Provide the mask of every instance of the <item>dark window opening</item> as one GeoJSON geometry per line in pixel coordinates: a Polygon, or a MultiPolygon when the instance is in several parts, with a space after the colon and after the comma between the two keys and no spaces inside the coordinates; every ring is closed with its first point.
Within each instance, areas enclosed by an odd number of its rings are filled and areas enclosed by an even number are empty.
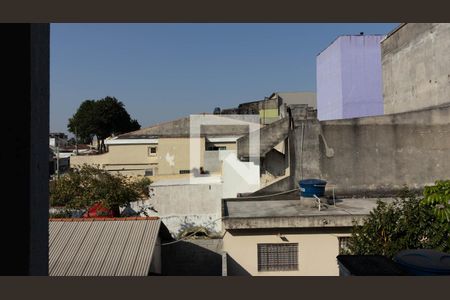
{"type": "Polygon", "coordinates": [[[157,151],[157,147],[148,147],[148,155],[151,156],[155,156],[157,151]]]}
{"type": "Polygon", "coordinates": [[[222,150],[226,150],[226,146],[208,146],[206,150],[209,151],[215,151],[222,150]]]}

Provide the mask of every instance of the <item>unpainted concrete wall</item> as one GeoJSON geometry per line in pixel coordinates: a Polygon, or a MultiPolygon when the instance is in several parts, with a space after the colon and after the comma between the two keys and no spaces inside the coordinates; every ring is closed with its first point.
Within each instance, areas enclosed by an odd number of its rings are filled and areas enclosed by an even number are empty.
{"type": "Polygon", "coordinates": [[[254,193],[253,195],[281,192],[298,187],[298,180],[310,178],[321,178],[327,180],[326,192],[330,194],[333,187],[338,196],[362,196],[395,196],[406,185],[410,188],[420,190],[426,185],[433,184],[436,180],[449,178],[448,171],[450,167],[450,104],[411,112],[388,115],[320,122],[316,119],[295,120],[295,128],[289,133],[290,169],[290,177],[276,182],[254,193]],[[325,142],[328,146],[328,157],[325,142]]]}
{"type": "Polygon", "coordinates": [[[217,172],[221,172],[222,166],[222,162],[219,158],[219,151],[205,151],[204,154],[204,168],[205,170],[211,172],[209,173],[217,172]]]}
{"type": "Polygon", "coordinates": [[[150,210],[149,213],[159,216],[172,235],[175,236],[188,227],[201,226],[207,227],[213,232],[221,232],[221,227],[220,216],[221,212],[222,184],[185,184],[183,185],[178,185],[152,186],[154,193],[149,200],[134,202],[131,204],[131,208],[138,212],[140,206],[152,206],[156,209],[157,213],[150,210]]]}
{"type": "Polygon", "coordinates": [[[286,168],[288,167],[286,158],[284,154],[274,149],[273,149],[268,152],[264,158],[263,163],[263,168],[271,174],[275,176],[282,176],[286,173],[286,168]]]}
{"type": "Polygon", "coordinates": [[[388,114],[415,110],[446,103],[450,103],[450,23],[407,23],[387,38],[381,43],[382,53],[382,73],[383,79],[384,113],[388,114]]]}
{"type": "Polygon", "coordinates": [[[162,247],[162,253],[163,275],[186,276],[222,276],[222,239],[191,239],[162,247]]]}
{"type": "Polygon", "coordinates": [[[414,188],[419,189],[439,179],[448,179],[450,166],[450,104],[442,107],[392,115],[319,122],[315,120],[306,120],[303,153],[299,151],[301,142],[301,127],[297,127],[294,131],[296,156],[295,181],[305,178],[322,178],[329,182],[328,188],[335,187],[337,193],[353,195],[371,193],[380,194],[390,194],[398,192],[405,185],[414,188]],[[332,157],[327,157],[325,144],[321,137],[320,132],[324,136],[329,148],[334,152],[332,157]]]}

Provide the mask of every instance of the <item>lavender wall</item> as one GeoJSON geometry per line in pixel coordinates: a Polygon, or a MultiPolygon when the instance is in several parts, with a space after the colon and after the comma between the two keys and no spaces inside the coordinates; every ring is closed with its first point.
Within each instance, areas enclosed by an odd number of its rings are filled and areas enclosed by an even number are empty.
{"type": "Polygon", "coordinates": [[[317,56],[316,65],[317,70],[316,74],[317,88],[317,108],[319,120],[338,119],[342,118],[343,114],[343,108],[341,68],[341,49],[340,40],[336,39],[330,46],[317,56]]]}
{"type": "Polygon", "coordinates": [[[318,116],[319,120],[327,120],[379,115],[383,114],[382,76],[381,73],[381,51],[380,42],[383,36],[379,35],[365,35],[361,36],[342,36],[338,38],[326,49],[317,56],[317,98],[318,116]]]}

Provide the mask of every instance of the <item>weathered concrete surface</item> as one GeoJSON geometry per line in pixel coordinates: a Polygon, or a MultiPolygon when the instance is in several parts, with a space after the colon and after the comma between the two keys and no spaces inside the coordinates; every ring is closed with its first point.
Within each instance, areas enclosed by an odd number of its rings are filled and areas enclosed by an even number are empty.
{"type": "Polygon", "coordinates": [[[48,276],[48,213],[49,205],[48,201],[49,155],[48,137],[49,129],[49,45],[50,31],[49,24],[2,24],[0,27],[2,35],[1,59],[2,63],[2,72],[6,75],[2,85],[2,94],[7,100],[3,102],[3,112],[14,117],[14,121],[2,118],[3,139],[9,142],[2,155],[2,164],[9,173],[2,179],[2,189],[5,193],[12,192],[13,196],[9,200],[18,213],[4,213],[1,222],[3,230],[2,240],[4,260],[0,269],[0,275],[39,275],[48,276]]]}
{"type": "Polygon", "coordinates": [[[405,185],[411,188],[420,189],[426,185],[433,184],[436,180],[449,178],[450,160],[450,104],[437,108],[400,114],[338,121],[327,121],[319,123],[329,147],[334,150],[334,157],[326,157],[324,143],[317,137],[320,143],[319,149],[310,149],[314,154],[319,153],[320,157],[313,169],[305,173],[305,177],[319,177],[326,180],[335,187],[338,193],[347,194],[357,194],[374,191],[383,194],[396,193],[405,185]]]}
{"type": "Polygon", "coordinates": [[[162,246],[162,267],[163,275],[174,276],[222,276],[222,239],[191,239],[173,244],[162,246]]]}
{"type": "Polygon", "coordinates": [[[286,156],[282,153],[276,150],[277,149],[271,149],[266,155],[264,159],[262,164],[262,168],[267,171],[271,174],[275,176],[283,176],[285,173],[288,166],[287,163],[286,156]]]}
{"type": "Polygon", "coordinates": [[[289,179],[280,180],[254,193],[253,196],[286,191],[290,189],[298,188],[298,181],[307,178],[321,178],[328,181],[326,193],[331,193],[332,187],[339,196],[395,196],[406,184],[409,188],[420,190],[426,185],[433,184],[436,180],[449,178],[448,171],[450,167],[450,103],[439,106],[410,112],[388,115],[320,122],[316,119],[294,119],[295,128],[289,132],[290,174],[289,179]]]}
{"type": "MultiPolygon", "coordinates": [[[[287,138],[289,129],[289,118],[286,117],[261,128],[259,131],[260,139],[260,156],[263,157],[273,148],[285,139],[287,138]]],[[[250,133],[242,137],[237,140],[238,156],[240,158],[248,158],[250,150],[249,145],[249,141],[251,138],[250,133]]]]}
{"type": "Polygon", "coordinates": [[[450,102],[450,23],[407,23],[381,42],[382,56],[382,68],[384,103],[384,113],[389,114],[414,110],[450,102]]]}
{"type": "Polygon", "coordinates": [[[190,227],[203,226],[214,232],[221,232],[221,222],[216,220],[220,219],[222,191],[222,184],[212,183],[210,184],[192,184],[170,185],[151,185],[152,192],[151,198],[146,201],[133,202],[130,207],[138,212],[140,206],[151,206],[155,208],[157,212],[151,210],[147,210],[148,214],[156,215],[160,217],[172,235],[175,236],[184,230],[190,227]]]}
{"type": "MultiPolygon", "coordinates": [[[[353,221],[360,222],[369,215],[370,211],[376,207],[377,198],[352,198],[348,199],[341,199],[336,202],[336,206],[324,203],[320,211],[315,207],[309,205],[308,199],[284,200],[233,199],[224,199],[224,216],[226,216],[223,221],[225,229],[268,228],[304,228],[327,227],[349,227],[353,226],[353,221]]],[[[386,202],[391,202],[393,198],[386,198],[382,200],[386,202]]]]}
{"type": "Polygon", "coordinates": [[[211,173],[217,172],[221,172],[222,168],[222,162],[219,158],[219,151],[205,151],[204,154],[204,169],[210,172],[211,173]]]}
{"type": "MultiPolygon", "coordinates": [[[[190,117],[186,117],[171,121],[158,124],[135,131],[120,135],[118,139],[137,138],[145,138],[158,136],[159,137],[186,137],[190,136],[190,117]]],[[[237,118],[226,117],[228,116],[206,115],[210,120],[217,120],[218,123],[225,123],[228,121],[229,125],[201,125],[201,135],[215,136],[232,135],[243,135],[248,133],[248,125],[233,124],[233,120],[237,118]]]]}
{"type": "Polygon", "coordinates": [[[293,189],[293,180],[292,180],[290,175],[286,175],[286,176],[278,178],[276,180],[251,194],[251,196],[258,196],[272,194],[290,190],[293,189]]]}

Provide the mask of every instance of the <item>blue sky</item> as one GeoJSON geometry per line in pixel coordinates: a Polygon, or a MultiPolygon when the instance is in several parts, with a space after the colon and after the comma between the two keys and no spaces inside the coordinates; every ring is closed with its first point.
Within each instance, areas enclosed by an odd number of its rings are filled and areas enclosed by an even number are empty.
{"type": "Polygon", "coordinates": [[[318,24],[51,24],[50,79],[50,131],[67,132],[67,123],[82,101],[89,99],[98,99],[108,96],[114,96],[124,103],[132,118],[136,118],[143,127],[195,113],[212,112],[215,107],[228,108],[243,102],[261,99],[277,91],[315,91],[315,56],[326,48],[338,35],[351,34],[386,34],[396,27],[398,23],[356,24],[318,24]]]}

